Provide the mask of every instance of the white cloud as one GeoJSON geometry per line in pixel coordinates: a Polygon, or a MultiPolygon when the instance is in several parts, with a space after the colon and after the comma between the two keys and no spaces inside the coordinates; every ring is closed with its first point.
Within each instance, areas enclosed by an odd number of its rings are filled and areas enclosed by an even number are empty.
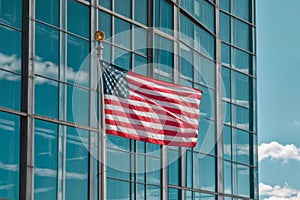
{"type": "Polygon", "coordinates": [[[293,144],[282,145],[275,141],[268,143],[264,143],[260,145],[259,144],[258,151],[259,152],[258,157],[259,161],[262,161],[263,159],[270,158],[276,160],[284,160],[284,162],[287,162],[289,159],[296,160],[300,161],[300,149],[298,148],[293,144]]]}
{"type": "Polygon", "coordinates": [[[260,195],[262,196],[266,196],[267,197],[262,200],[300,200],[300,190],[295,189],[286,184],[282,187],[278,185],[272,186],[262,183],[260,183],[259,186],[260,195]]]}

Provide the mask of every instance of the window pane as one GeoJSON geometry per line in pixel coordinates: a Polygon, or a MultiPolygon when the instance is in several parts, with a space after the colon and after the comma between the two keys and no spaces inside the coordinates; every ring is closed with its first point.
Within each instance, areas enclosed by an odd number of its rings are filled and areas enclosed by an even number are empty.
{"type": "Polygon", "coordinates": [[[55,124],[39,120],[35,120],[35,137],[34,144],[35,142],[34,155],[35,164],[34,175],[34,182],[35,186],[34,190],[35,190],[34,194],[35,199],[51,200],[56,199],[57,187],[57,166],[58,146],[58,142],[57,140],[58,136],[57,132],[59,127],[55,124]]]}
{"type": "MultiPolygon", "coordinates": [[[[99,11],[99,21],[98,19],[99,25],[99,29],[103,31],[105,34],[105,40],[110,41],[111,41],[112,23],[112,19],[111,15],[105,12],[101,11],[99,11]]],[[[109,50],[104,50],[107,51],[109,50]]]]}
{"type": "Polygon", "coordinates": [[[136,155],[136,163],[137,161],[136,166],[137,167],[136,174],[136,181],[139,182],[145,182],[145,156],[143,155],[136,155]]]}
{"type": "Polygon", "coordinates": [[[224,161],[224,192],[227,194],[232,194],[232,166],[231,162],[224,161]]]}
{"type": "Polygon", "coordinates": [[[36,74],[38,74],[56,79],[58,79],[58,74],[59,68],[58,70],[59,62],[59,31],[39,23],[36,23],[35,42],[35,60],[34,65],[35,65],[34,69],[36,74]]]}
{"type": "Polygon", "coordinates": [[[21,77],[12,73],[1,70],[0,71],[0,89],[2,96],[1,94],[0,102],[0,106],[16,110],[20,110],[21,102],[21,77]]]}
{"type": "Polygon", "coordinates": [[[198,151],[207,154],[215,154],[215,143],[216,145],[215,138],[215,133],[214,122],[209,120],[204,117],[201,117],[200,115],[198,138],[196,146],[194,148],[195,151],[198,151]]]}
{"type": "Polygon", "coordinates": [[[222,64],[228,67],[230,67],[231,61],[231,57],[230,46],[224,43],[222,43],[221,48],[221,56],[222,64]]]}
{"type": "Polygon", "coordinates": [[[223,99],[228,100],[226,101],[230,101],[231,95],[231,90],[230,92],[231,86],[231,76],[230,72],[231,70],[225,67],[222,67],[222,80],[223,86],[222,93],[223,99]]]}
{"type": "Polygon", "coordinates": [[[157,200],[161,198],[161,191],[160,187],[152,186],[148,185],[146,189],[146,195],[147,193],[146,200],[157,200]]]}
{"type": "Polygon", "coordinates": [[[53,118],[58,118],[58,83],[54,81],[36,76],[35,79],[35,113],[39,115],[47,116],[53,118]],[[48,97],[50,96],[51,98],[48,97]]]}
{"type": "Polygon", "coordinates": [[[236,68],[240,71],[244,73],[249,73],[249,69],[251,65],[250,62],[250,58],[251,56],[247,53],[243,51],[233,48],[232,63],[232,67],[235,68],[236,68]]]}
{"type": "Polygon", "coordinates": [[[115,150],[109,149],[107,149],[107,176],[110,177],[127,180],[130,180],[130,159],[131,161],[130,155],[129,153],[115,150]],[[119,164],[122,163],[122,165],[119,164]]]}
{"type": "Polygon", "coordinates": [[[193,22],[184,15],[180,13],[180,37],[181,39],[192,47],[194,46],[194,26],[193,22]]]}
{"type": "Polygon", "coordinates": [[[250,198],[250,171],[249,167],[241,165],[237,165],[237,177],[238,185],[237,183],[238,189],[238,195],[250,198]]]}
{"type": "Polygon", "coordinates": [[[51,24],[58,27],[59,25],[59,0],[36,0],[36,8],[35,6],[36,14],[36,19],[40,20],[47,23],[51,24]]]}
{"type": "Polygon", "coordinates": [[[116,12],[126,17],[131,18],[131,8],[132,8],[131,4],[131,0],[115,0],[114,4],[115,8],[115,12],[116,12]]]}
{"type": "Polygon", "coordinates": [[[197,82],[214,88],[215,86],[215,63],[212,61],[202,56],[196,55],[196,61],[195,65],[196,69],[195,74],[195,81],[197,82]]]}
{"type": "MultiPolygon", "coordinates": [[[[20,119],[18,116],[10,114],[4,112],[0,112],[0,144],[2,152],[6,153],[0,153],[0,161],[1,165],[0,170],[0,181],[3,186],[0,192],[0,197],[4,199],[19,199],[19,171],[20,149],[20,119]]],[[[3,94],[8,94],[7,92],[3,94]]]]}
{"type": "Polygon", "coordinates": [[[161,177],[160,171],[161,167],[160,166],[161,162],[160,159],[155,158],[147,156],[146,159],[146,172],[147,172],[146,176],[147,183],[152,184],[160,185],[161,184],[160,175],[161,177]]]}
{"type": "Polygon", "coordinates": [[[66,200],[80,200],[88,198],[88,164],[89,159],[88,158],[89,153],[88,152],[88,132],[84,130],[79,130],[81,129],[71,127],[67,127],[66,142],[66,200]]]}
{"type": "Polygon", "coordinates": [[[22,0],[1,0],[0,3],[0,21],[4,23],[15,27],[21,29],[22,27],[22,0]]]}
{"type": "Polygon", "coordinates": [[[193,51],[188,47],[181,43],[180,46],[180,75],[184,78],[189,79],[193,79],[194,75],[193,58],[193,51]]]}
{"type": "Polygon", "coordinates": [[[147,39],[148,39],[147,35],[147,31],[144,29],[140,28],[136,26],[134,28],[134,51],[140,52],[141,53],[146,56],[147,56],[147,50],[148,46],[147,39]]]}
{"type": "Polygon", "coordinates": [[[179,153],[176,151],[168,150],[168,159],[170,163],[168,165],[168,176],[169,178],[168,183],[172,185],[179,185],[180,177],[181,174],[179,169],[180,163],[179,153]]]}
{"type": "Polygon", "coordinates": [[[68,17],[67,15],[68,23],[68,31],[72,32],[81,36],[88,38],[90,37],[90,17],[89,13],[90,11],[89,7],[81,3],[77,2],[74,0],[68,0],[68,4],[67,2],[68,8],[68,17]]]}
{"type": "Polygon", "coordinates": [[[232,20],[233,30],[233,44],[237,46],[246,50],[251,51],[250,46],[250,35],[252,38],[252,34],[250,34],[250,32],[251,30],[249,25],[239,20],[235,19],[232,20]]]}
{"type": "Polygon", "coordinates": [[[130,70],[131,68],[131,52],[123,50],[123,49],[115,47],[114,64],[117,66],[126,70],[130,70]]]}
{"type": "Polygon", "coordinates": [[[230,0],[220,0],[220,8],[226,11],[230,12],[230,0]]]}
{"type": "Polygon", "coordinates": [[[167,33],[172,35],[173,33],[173,8],[171,4],[166,0],[155,0],[155,27],[160,28],[161,28],[161,30],[167,33]]]}
{"type": "Polygon", "coordinates": [[[116,200],[120,199],[125,200],[130,200],[130,182],[121,181],[115,180],[108,178],[107,179],[107,200],[116,200]]]}
{"type": "Polygon", "coordinates": [[[250,2],[252,1],[246,0],[232,0],[232,13],[237,16],[247,21],[251,20],[250,19],[249,17],[250,11],[250,2]]]}
{"type": "Polygon", "coordinates": [[[249,107],[249,95],[250,91],[249,78],[247,75],[242,74],[238,72],[233,71],[232,74],[232,98],[233,102],[237,104],[245,107],[249,107]]]}
{"type": "Polygon", "coordinates": [[[223,126],[223,143],[224,159],[231,160],[232,158],[232,137],[231,128],[228,126],[223,126]]]}
{"type": "Polygon", "coordinates": [[[120,148],[121,150],[130,151],[130,140],[126,138],[112,135],[107,135],[107,146],[109,146],[113,148],[120,148]]]}
{"type": "Polygon", "coordinates": [[[88,88],[89,82],[88,83],[89,78],[89,60],[87,57],[89,53],[89,42],[70,35],[68,35],[68,40],[67,47],[68,51],[67,54],[67,67],[66,72],[67,78],[67,82],[77,84],[88,88]]]}
{"type": "Polygon", "coordinates": [[[236,129],[232,129],[235,131],[235,136],[236,140],[234,145],[235,149],[232,150],[235,152],[237,162],[249,165],[250,163],[250,141],[249,141],[251,134],[247,132],[236,129]]]}
{"type": "Polygon", "coordinates": [[[232,120],[233,126],[235,126],[242,129],[249,130],[249,110],[246,108],[238,106],[232,105],[232,120]]]}
{"type": "Polygon", "coordinates": [[[67,121],[77,124],[84,125],[88,125],[89,96],[89,94],[88,90],[83,89],[73,86],[68,85],[67,88],[67,121]]]}
{"type": "MultiPolygon", "coordinates": [[[[20,73],[21,71],[21,32],[16,31],[14,30],[0,25],[0,36],[1,34],[0,41],[0,68],[10,71],[12,71],[20,73]]],[[[1,6],[1,1],[0,4],[1,6]]]]}
{"type": "Polygon", "coordinates": [[[201,0],[199,1],[201,2],[195,1],[195,10],[196,18],[206,27],[210,30],[210,31],[215,32],[215,27],[214,23],[215,21],[215,17],[214,6],[209,3],[205,0],[201,0]],[[199,6],[199,9],[196,8],[199,6]],[[199,4],[200,3],[200,6],[199,4]]]}
{"type": "MultiPolygon", "coordinates": [[[[187,187],[191,188],[193,183],[194,176],[193,175],[193,153],[191,151],[187,151],[186,154],[186,187],[187,187]]],[[[183,173],[182,171],[181,173],[183,173]]]]}
{"type": "Polygon", "coordinates": [[[216,169],[215,158],[211,156],[206,156],[202,156],[202,157],[200,161],[200,179],[201,189],[211,191],[215,191],[216,189],[216,180],[215,182],[216,176],[216,169]]]}
{"type": "Polygon", "coordinates": [[[222,120],[224,120],[224,124],[229,125],[231,125],[231,118],[232,120],[231,111],[231,103],[230,103],[223,101],[222,104],[222,110],[223,108],[222,113],[223,115],[222,120]]]}
{"type": "Polygon", "coordinates": [[[108,9],[111,9],[112,0],[102,0],[98,1],[100,5],[108,9]]]}
{"type": "Polygon", "coordinates": [[[181,196],[179,196],[179,190],[178,189],[170,188],[168,190],[168,199],[171,200],[181,199],[181,196]]]}
{"type": "Polygon", "coordinates": [[[131,49],[131,24],[125,21],[118,18],[115,18],[115,33],[114,37],[115,41],[115,44],[122,46],[126,48],[131,49]]]}
{"type": "Polygon", "coordinates": [[[145,25],[147,25],[148,16],[147,13],[148,6],[147,3],[148,5],[148,0],[135,0],[134,4],[135,2],[134,8],[135,6],[135,12],[134,10],[135,16],[134,14],[135,21],[139,22],[145,25]]]}
{"type": "Polygon", "coordinates": [[[220,36],[221,40],[225,41],[229,43],[230,43],[230,31],[231,33],[230,26],[230,19],[229,15],[226,14],[222,12],[220,12],[220,36]]]}
{"type": "Polygon", "coordinates": [[[201,28],[197,31],[199,31],[200,37],[200,52],[206,56],[210,58],[215,59],[215,40],[214,36],[213,36],[203,29],[201,28]]]}
{"type": "Polygon", "coordinates": [[[147,76],[147,58],[143,57],[139,55],[135,54],[134,57],[134,67],[133,71],[140,74],[147,76]]]}

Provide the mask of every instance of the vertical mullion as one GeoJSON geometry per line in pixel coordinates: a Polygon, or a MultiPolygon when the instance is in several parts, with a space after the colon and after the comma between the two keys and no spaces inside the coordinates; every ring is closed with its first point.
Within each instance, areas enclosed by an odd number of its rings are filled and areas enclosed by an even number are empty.
{"type": "Polygon", "coordinates": [[[34,0],[23,0],[22,9],[22,55],[21,66],[22,70],[21,87],[21,111],[27,113],[27,116],[21,116],[20,135],[20,165],[19,188],[19,199],[23,200],[24,199],[29,200],[34,198],[34,120],[33,116],[34,110],[34,80],[33,59],[34,51],[33,53],[34,41],[34,24],[33,20],[34,14],[34,0]]]}

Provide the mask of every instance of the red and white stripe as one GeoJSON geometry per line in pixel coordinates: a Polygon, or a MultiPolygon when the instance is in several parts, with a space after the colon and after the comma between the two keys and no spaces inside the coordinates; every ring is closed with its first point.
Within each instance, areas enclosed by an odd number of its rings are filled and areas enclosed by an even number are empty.
{"type": "Polygon", "coordinates": [[[198,123],[200,111],[200,100],[202,95],[202,91],[174,84],[164,82],[140,75],[129,71],[126,76],[129,87],[129,99],[123,98],[105,94],[105,113],[106,133],[129,138],[162,145],[170,145],[192,147],[196,145],[198,130],[198,123]]]}

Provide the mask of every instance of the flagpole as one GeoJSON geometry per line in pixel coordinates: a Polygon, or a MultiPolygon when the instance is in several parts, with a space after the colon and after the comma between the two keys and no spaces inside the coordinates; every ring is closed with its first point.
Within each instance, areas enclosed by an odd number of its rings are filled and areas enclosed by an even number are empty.
{"type": "Polygon", "coordinates": [[[104,107],[104,93],[103,80],[102,76],[103,72],[102,64],[103,58],[103,50],[104,48],[102,43],[105,38],[104,32],[100,31],[96,31],[94,36],[95,40],[99,42],[99,44],[97,48],[97,55],[99,72],[100,90],[99,100],[100,106],[100,112],[101,112],[99,120],[100,120],[100,146],[99,148],[100,152],[99,157],[100,155],[100,167],[99,174],[100,172],[99,183],[99,199],[104,200],[106,200],[106,184],[106,136],[105,125],[105,121],[104,114],[105,116],[104,107]]]}

